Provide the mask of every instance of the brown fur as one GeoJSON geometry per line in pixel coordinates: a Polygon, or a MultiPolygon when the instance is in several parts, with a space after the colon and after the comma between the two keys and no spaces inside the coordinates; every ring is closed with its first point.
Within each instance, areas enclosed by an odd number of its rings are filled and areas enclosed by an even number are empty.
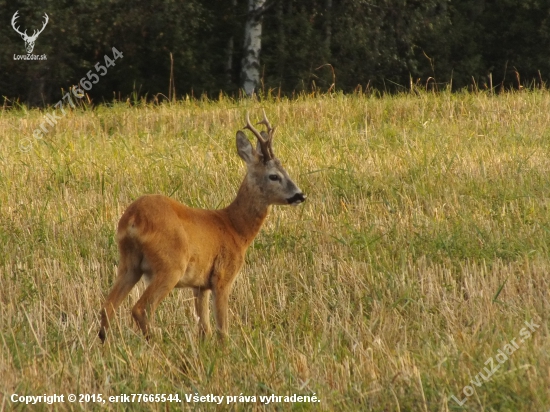
{"type": "Polygon", "coordinates": [[[201,336],[209,335],[211,331],[209,320],[209,294],[213,294],[215,320],[221,336],[226,336],[228,328],[228,299],[235,279],[243,263],[246,250],[259,231],[267,215],[270,204],[299,204],[306,199],[276,158],[264,162],[260,147],[254,150],[245,135],[240,130],[237,134],[237,150],[247,165],[247,173],[235,199],[228,207],[218,210],[206,210],[191,208],[162,195],[146,195],[139,198],[126,209],[118,224],[117,237],[120,257],[117,279],[101,311],[100,340],[105,340],[109,322],[117,308],[143,275],[148,282],[148,286],[132,310],[132,315],[145,336],[149,336],[149,320],[159,303],[176,287],[189,287],[193,289],[201,336]],[[277,182],[269,178],[275,175],[280,176],[277,182]]]}

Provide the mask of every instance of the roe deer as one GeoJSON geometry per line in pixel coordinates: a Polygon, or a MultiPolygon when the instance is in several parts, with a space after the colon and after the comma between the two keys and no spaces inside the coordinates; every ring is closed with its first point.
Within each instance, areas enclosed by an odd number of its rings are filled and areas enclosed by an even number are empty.
{"type": "Polygon", "coordinates": [[[119,305],[143,275],[148,286],[132,309],[132,315],[146,338],[150,337],[149,321],[159,303],[176,287],[189,287],[193,289],[196,313],[199,319],[199,333],[201,337],[211,334],[209,315],[209,295],[212,290],[216,323],[220,337],[226,337],[228,329],[228,299],[234,281],[244,261],[245,252],[259,231],[268,213],[270,205],[297,205],[305,201],[306,197],[290,178],[278,159],[273,154],[272,141],[275,128],[270,125],[264,110],[262,123],[268,131],[259,132],[251,123],[247,112],[245,128],[252,132],[257,139],[257,148],[253,147],[243,131],[239,130],[236,135],[237,152],[247,166],[247,173],[233,202],[222,210],[208,210],[191,208],[163,195],[145,195],[134,201],[126,210],[119,221],[116,235],[120,257],[117,277],[101,311],[100,339],[104,343],[110,319],[119,305]]]}

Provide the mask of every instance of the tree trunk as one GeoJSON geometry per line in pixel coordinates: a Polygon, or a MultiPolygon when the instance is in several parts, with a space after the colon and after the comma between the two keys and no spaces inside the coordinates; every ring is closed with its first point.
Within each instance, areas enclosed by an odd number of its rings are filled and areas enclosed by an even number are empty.
{"type": "Polygon", "coordinates": [[[243,57],[241,71],[242,87],[247,95],[251,96],[257,89],[260,83],[260,57],[261,45],[262,23],[262,14],[264,5],[267,0],[249,0],[248,13],[245,29],[243,57]]]}
{"type": "MultiPolygon", "coordinates": [[[[227,43],[226,54],[225,74],[226,80],[226,86],[229,90],[233,85],[233,66],[234,44],[234,37],[232,33],[228,39],[227,43]]],[[[234,23],[235,21],[234,16],[236,12],[237,0],[231,0],[231,22],[234,23]]]]}

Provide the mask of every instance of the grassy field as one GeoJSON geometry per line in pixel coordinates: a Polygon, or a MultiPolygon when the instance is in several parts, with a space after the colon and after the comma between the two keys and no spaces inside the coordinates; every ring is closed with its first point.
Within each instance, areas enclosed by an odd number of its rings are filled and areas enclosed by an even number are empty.
{"type": "Polygon", "coordinates": [[[183,403],[132,403],[132,410],[160,410],[489,411],[550,411],[550,348],[548,312],[550,305],[550,91],[500,94],[404,94],[392,97],[326,95],[289,100],[243,101],[184,101],[165,105],[119,104],[70,111],[42,141],[31,137],[45,113],[21,108],[0,113],[0,410],[26,410],[25,405],[9,401],[12,395],[65,394],[65,403],[35,405],[32,410],[126,410],[130,403],[68,403],[67,394],[102,394],[103,399],[124,393],[178,394],[183,403]],[[309,200],[298,208],[274,207],[249,252],[230,299],[230,338],[224,347],[215,339],[199,342],[190,289],[173,291],[163,302],[156,313],[154,336],[149,344],[142,338],[129,313],[143,286],[141,282],[121,307],[104,347],[97,337],[99,309],[114,280],[118,258],[114,235],[117,221],[128,204],[144,193],[162,193],[194,207],[219,208],[231,203],[245,170],[235,150],[235,132],[243,126],[246,110],[259,118],[262,106],[278,129],[273,149],[309,200]],[[261,403],[260,396],[315,395],[321,403],[261,403]],[[236,396],[234,404],[186,403],[185,394],[236,396]]]}

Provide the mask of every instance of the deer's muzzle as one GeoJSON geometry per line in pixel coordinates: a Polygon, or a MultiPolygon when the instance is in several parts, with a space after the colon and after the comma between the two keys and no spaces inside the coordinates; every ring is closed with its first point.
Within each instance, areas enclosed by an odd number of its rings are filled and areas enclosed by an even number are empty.
{"type": "Polygon", "coordinates": [[[293,205],[297,205],[304,202],[306,200],[307,196],[302,193],[298,193],[293,196],[287,199],[288,204],[293,205]]]}

